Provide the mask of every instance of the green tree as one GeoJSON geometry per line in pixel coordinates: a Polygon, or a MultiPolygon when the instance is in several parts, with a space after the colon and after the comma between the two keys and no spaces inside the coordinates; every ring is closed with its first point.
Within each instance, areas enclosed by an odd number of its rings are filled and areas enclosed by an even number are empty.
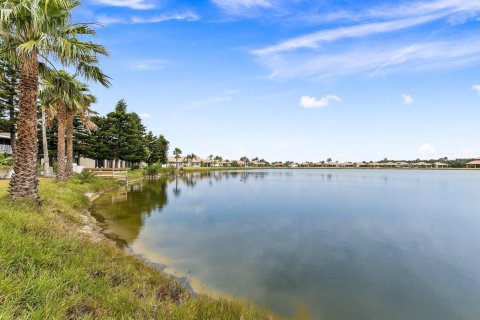
{"type": "Polygon", "coordinates": [[[19,71],[16,65],[5,60],[0,60],[0,131],[10,133],[11,144],[13,155],[15,152],[16,132],[16,128],[15,124],[17,119],[18,109],[18,93],[19,71]]]}
{"type": "Polygon", "coordinates": [[[94,35],[95,31],[86,24],[80,23],[71,24],[71,11],[80,4],[75,0],[5,0],[0,6],[0,32],[2,39],[0,47],[4,59],[13,63],[18,63],[20,76],[19,89],[19,109],[17,125],[18,138],[16,148],[16,157],[23,160],[14,162],[14,174],[10,182],[9,194],[11,198],[16,199],[29,198],[38,199],[38,185],[36,163],[38,150],[37,141],[37,103],[39,76],[39,59],[43,59],[50,64],[52,59],[66,65],[75,67],[78,73],[90,78],[95,76],[99,70],[94,66],[98,61],[98,55],[107,55],[105,48],[90,41],[84,41],[84,36],[94,35]]]}
{"type": "Polygon", "coordinates": [[[135,113],[128,113],[126,101],[122,99],[117,104],[114,111],[107,114],[104,120],[99,127],[103,132],[103,140],[102,142],[108,151],[108,154],[104,154],[106,159],[115,160],[115,167],[118,167],[118,160],[122,160],[127,161],[133,164],[141,162],[147,158],[145,143],[145,128],[142,123],[140,117],[135,113]]]}
{"type": "Polygon", "coordinates": [[[162,134],[158,137],[154,136],[151,130],[145,137],[146,144],[147,148],[147,155],[146,162],[150,165],[154,163],[166,163],[167,153],[168,155],[168,147],[169,143],[162,134]]]}

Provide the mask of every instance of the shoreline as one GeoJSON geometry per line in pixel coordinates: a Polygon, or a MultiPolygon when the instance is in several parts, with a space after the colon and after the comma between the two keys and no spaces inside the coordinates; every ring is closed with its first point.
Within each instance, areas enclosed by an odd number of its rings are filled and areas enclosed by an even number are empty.
{"type": "MultiPolygon", "coordinates": [[[[124,185],[117,186],[96,192],[92,192],[84,194],[89,200],[89,206],[86,212],[94,225],[90,225],[88,230],[92,233],[96,233],[96,237],[91,238],[101,237],[105,240],[113,242],[119,249],[136,258],[147,265],[151,266],[160,271],[167,276],[171,276],[181,283],[185,288],[195,296],[206,295],[211,298],[216,299],[222,298],[227,299],[242,300],[242,298],[232,296],[214,289],[212,289],[199,279],[180,269],[174,268],[172,260],[168,257],[161,254],[161,253],[146,249],[139,252],[132,247],[123,239],[117,234],[113,232],[108,232],[108,225],[104,216],[99,213],[92,213],[91,209],[95,201],[107,192],[112,192],[126,186],[124,185]]],[[[140,178],[128,183],[138,183],[146,178],[140,178]]]]}

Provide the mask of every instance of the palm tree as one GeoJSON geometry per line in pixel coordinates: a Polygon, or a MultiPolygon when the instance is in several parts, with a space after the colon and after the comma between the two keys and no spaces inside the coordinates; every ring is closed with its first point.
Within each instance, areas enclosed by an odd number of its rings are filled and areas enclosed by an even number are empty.
{"type": "Polygon", "coordinates": [[[177,148],[175,148],[173,152],[174,156],[176,160],[176,168],[178,168],[178,160],[180,157],[180,156],[182,153],[181,149],[177,148]]]}
{"type": "Polygon", "coordinates": [[[66,159],[65,178],[68,179],[73,176],[73,121],[76,115],[82,120],[82,124],[85,128],[89,132],[96,128],[96,125],[91,121],[90,116],[93,112],[89,107],[97,101],[96,97],[90,93],[86,85],[83,83],[77,96],[73,99],[72,103],[68,105],[66,115],[65,136],[66,134],[66,159]]]}
{"type": "Polygon", "coordinates": [[[83,115],[84,125],[89,131],[95,125],[89,119],[88,114],[90,113],[89,106],[95,102],[96,98],[90,94],[87,85],[77,80],[75,75],[72,75],[63,70],[57,71],[50,70],[44,74],[43,89],[39,96],[55,110],[58,122],[57,129],[57,168],[56,181],[63,181],[69,178],[73,175],[73,118],[77,115],[83,115]]]}
{"type": "Polygon", "coordinates": [[[18,138],[16,152],[16,158],[22,160],[14,162],[14,174],[10,183],[9,192],[10,197],[14,199],[21,199],[25,198],[38,199],[38,182],[36,174],[36,161],[38,152],[36,122],[37,102],[39,78],[39,59],[43,59],[47,63],[51,65],[50,58],[64,65],[75,67],[79,73],[88,78],[95,78],[101,71],[95,66],[98,62],[98,55],[109,55],[104,47],[79,38],[85,35],[94,35],[95,31],[86,24],[81,23],[71,24],[71,11],[80,4],[77,0],[11,0],[2,2],[0,6],[0,33],[2,38],[1,51],[4,59],[18,63],[20,71],[19,96],[19,110],[17,126],[18,138]]]}
{"type": "Polygon", "coordinates": [[[50,175],[50,169],[49,156],[47,139],[46,124],[46,106],[41,106],[42,126],[42,141],[43,149],[44,169],[44,177],[49,177],[50,175]]]}

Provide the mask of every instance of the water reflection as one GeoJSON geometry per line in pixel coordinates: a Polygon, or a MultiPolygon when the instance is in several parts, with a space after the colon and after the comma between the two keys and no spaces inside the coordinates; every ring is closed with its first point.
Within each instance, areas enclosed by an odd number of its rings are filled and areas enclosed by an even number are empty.
{"type": "Polygon", "coordinates": [[[122,236],[135,251],[154,259],[156,252],[170,257],[174,268],[187,271],[213,289],[229,294],[248,298],[260,304],[266,304],[276,311],[287,315],[293,313],[297,305],[303,304],[319,319],[420,319],[425,320],[480,319],[480,214],[480,203],[477,195],[480,184],[480,175],[472,172],[337,170],[270,170],[264,171],[202,172],[173,176],[163,181],[149,181],[129,189],[127,194],[109,194],[99,200],[95,207],[107,220],[110,230],[122,236]]]}

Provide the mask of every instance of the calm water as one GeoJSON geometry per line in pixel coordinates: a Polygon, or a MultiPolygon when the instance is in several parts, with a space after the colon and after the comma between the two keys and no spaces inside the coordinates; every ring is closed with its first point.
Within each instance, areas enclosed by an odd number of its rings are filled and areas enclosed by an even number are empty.
{"type": "Polygon", "coordinates": [[[105,217],[109,232],[115,233],[125,240],[134,251],[154,261],[163,261],[160,257],[168,257],[172,268],[183,271],[213,290],[229,295],[245,297],[282,315],[293,315],[300,308],[306,308],[315,319],[428,320],[480,319],[480,172],[448,171],[349,170],[269,170],[251,171],[196,173],[173,177],[168,181],[152,181],[130,187],[128,193],[106,194],[97,201],[94,210],[105,217]]]}

